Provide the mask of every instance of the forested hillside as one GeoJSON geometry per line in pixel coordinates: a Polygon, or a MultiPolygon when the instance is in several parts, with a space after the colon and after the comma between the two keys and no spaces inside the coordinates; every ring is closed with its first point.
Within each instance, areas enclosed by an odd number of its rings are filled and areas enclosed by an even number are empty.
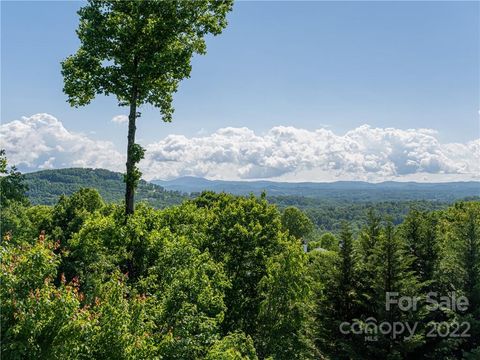
{"type": "MultiPolygon", "coordinates": [[[[267,191],[267,199],[282,209],[289,206],[295,206],[306,212],[319,232],[328,231],[338,233],[344,220],[349,221],[354,231],[358,231],[367,221],[367,210],[373,208],[380,214],[391,217],[394,224],[398,224],[403,220],[410,209],[414,208],[420,210],[437,210],[447,208],[453,201],[447,201],[445,196],[436,196],[444,200],[398,200],[405,189],[400,186],[397,193],[393,190],[383,196],[374,195],[361,197],[357,190],[352,190],[354,186],[350,182],[350,187],[342,191],[334,190],[330,195],[326,194],[323,199],[310,196],[286,195],[274,195],[267,191]]],[[[27,194],[31,204],[46,205],[52,205],[56,203],[60,195],[70,195],[82,188],[92,188],[98,190],[104,201],[108,203],[121,203],[124,199],[125,186],[122,174],[102,169],[71,168],[67,169],[46,170],[33,173],[25,174],[26,182],[28,189],[27,194]]],[[[139,201],[143,201],[157,209],[179,204],[191,195],[177,191],[168,191],[160,186],[142,180],[139,184],[138,191],[136,196],[139,201]]],[[[458,192],[452,191],[447,197],[461,201],[462,197],[453,197],[457,194],[471,194],[475,192],[468,182],[464,187],[457,188],[458,192]]],[[[365,184],[358,182],[357,187],[364,188],[365,184]]],[[[480,199],[476,197],[469,197],[470,200],[480,199]]],[[[262,193],[260,186],[257,193],[262,193]]],[[[453,190],[456,185],[450,184],[453,190]]],[[[289,188],[296,184],[288,184],[289,188]]]]}
{"type": "Polygon", "coordinates": [[[343,222],[339,235],[325,234],[304,253],[302,242],[310,236],[314,228],[306,215],[293,206],[280,211],[264,197],[246,197],[206,192],[179,205],[160,210],[141,203],[133,215],[126,216],[122,205],[105,203],[96,190],[82,189],[69,196],[63,196],[53,206],[31,205],[25,197],[22,174],[4,169],[1,181],[1,270],[0,274],[1,328],[1,355],[3,359],[262,359],[459,359],[474,360],[480,357],[480,202],[461,202],[439,211],[411,210],[403,222],[397,225],[373,210],[365,209],[366,223],[355,236],[349,222],[343,222]]]}
{"type": "Polygon", "coordinates": [[[231,193],[237,195],[248,195],[252,193],[259,196],[263,191],[274,197],[299,197],[325,201],[344,202],[352,201],[357,202],[404,201],[414,201],[419,200],[451,202],[461,198],[476,196],[480,196],[480,182],[471,181],[467,182],[426,183],[408,182],[396,182],[392,181],[377,183],[371,183],[359,181],[342,181],[326,183],[316,182],[294,182],[250,181],[233,181],[211,180],[193,177],[184,177],[168,181],[154,180],[152,182],[162,186],[166,189],[190,193],[198,193],[206,190],[231,193]]]}
{"type": "MultiPolygon", "coordinates": [[[[330,201],[294,196],[273,196],[268,198],[269,201],[275,204],[281,209],[286,207],[293,206],[298,208],[305,212],[319,231],[327,231],[338,233],[341,231],[342,224],[345,220],[349,222],[354,232],[358,232],[368,222],[368,210],[373,209],[382,216],[390,218],[392,222],[396,225],[400,224],[412,209],[428,211],[444,209],[453,204],[455,202],[421,200],[393,201],[330,201]]],[[[480,198],[475,197],[466,199],[457,199],[471,201],[480,200],[480,198]]]]}
{"type": "MultiPolygon", "coordinates": [[[[106,202],[113,202],[117,203],[124,200],[125,185],[122,174],[103,169],[68,168],[64,169],[45,170],[37,172],[25,174],[26,183],[28,187],[27,194],[32,204],[37,204],[52,205],[56,203],[60,195],[70,195],[82,188],[95,188],[106,202]]],[[[176,191],[167,191],[160,186],[140,180],[138,186],[136,197],[138,201],[144,201],[157,208],[162,208],[171,205],[181,203],[186,195],[176,191]]]]}

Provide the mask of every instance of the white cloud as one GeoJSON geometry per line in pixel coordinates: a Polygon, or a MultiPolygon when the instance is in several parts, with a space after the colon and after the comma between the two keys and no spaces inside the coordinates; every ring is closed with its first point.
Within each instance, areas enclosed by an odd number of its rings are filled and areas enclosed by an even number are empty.
{"type": "MultiPolygon", "coordinates": [[[[431,129],[416,129],[376,128],[364,125],[337,136],[332,130],[321,128],[313,131],[291,127],[278,126],[261,135],[247,128],[222,128],[211,134],[200,133],[195,136],[170,135],[157,142],[143,146],[147,149],[146,156],[140,165],[146,179],[161,179],[189,175],[221,179],[267,179],[293,181],[363,180],[370,181],[396,180],[443,181],[480,179],[480,139],[465,143],[441,143],[436,132],[431,129]]],[[[118,151],[111,142],[94,140],[85,135],[67,131],[59,120],[48,114],[38,114],[1,125],[0,132],[2,147],[6,148],[10,162],[19,165],[20,169],[32,171],[38,169],[76,166],[81,167],[100,167],[124,172],[124,155],[118,151]]]]}
{"type": "Polygon", "coordinates": [[[43,164],[39,165],[38,168],[43,169],[53,169],[54,167],[54,165],[55,157],[50,157],[50,158],[46,160],[43,164]]]}
{"type": "Polygon", "coordinates": [[[124,123],[128,122],[128,116],[126,115],[115,115],[111,120],[112,122],[117,123],[124,123]]]}
{"type": "Polygon", "coordinates": [[[123,157],[115,148],[113,142],[92,140],[86,135],[68,131],[59,120],[48,114],[37,114],[30,117],[24,117],[20,120],[16,120],[0,125],[0,131],[1,147],[6,149],[8,159],[10,163],[15,164],[24,171],[31,171],[40,169],[70,167],[82,167],[105,168],[116,170],[121,170],[124,162],[123,157]]]}
{"type": "Polygon", "coordinates": [[[380,181],[389,179],[402,180],[430,180],[434,181],[479,179],[480,171],[480,139],[467,143],[440,143],[434,130],[428,129],[416,129],[374,128],[365,124],[340,136],[325,128],[312,131],[290,127],[278,126],[271,129],[265,134],[258,135],[248,128],[223,128],[207,136],[187,137],[180,135],[171,135],[156,143],[148,145],[146,159],[142,162],[143,168],[148,169],[146,175],[151,178],[167,178],[190,175],[218,178],[256,179],[267,178],[278,180],[317,181],[354,180],[380,181]]]}

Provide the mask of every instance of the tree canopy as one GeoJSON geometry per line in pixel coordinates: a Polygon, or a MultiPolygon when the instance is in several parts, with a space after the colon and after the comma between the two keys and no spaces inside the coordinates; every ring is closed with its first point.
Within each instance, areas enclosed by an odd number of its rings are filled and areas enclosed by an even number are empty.
{"type": "Polygon", "coordinates": [[[125,179],[126,184],[125,203],[127,215],[134,212],[134,193],[141,174],[136,164],[144,157],[144,150],[140,145],[135,143],[136,120],[139,116],[138,107],[144,104],[150,104],[159,108],[164,121],[171,121],[173,112],[172,101],[180,81],[190,76],[192,55],[206,53],[206,45],[204,37],[208,34],[218,35],[227,24],[226,15],[232,8],[233,0],[166,1],[161,0],[137,1],[133,0],[89,0],[87,4],[78,11],[80,21],[77,33],[81,45],[76,53],[66,58],[62,63],[62,74],[64,78],[64,91],[68,97],[68,102],[73,106],[83,106],[89,104],[97,94],[115,95],[120,106],[129,106],[129,119],[126,172],[125,179]]]}
{"type": "MultiPolygon", "coordinates": [[[[123,206],[104,202],[96,189],[81,189],[70,196],[62,196],[54,206],[36,205],[14,198],[1,204],[0,286],[1,356],[6,359],[221,359],[227,360],[290,359],[477,359],[480,349],[480,202],[459,202],[444,210],[426,212],[413,209],[402,224],[396,225],[384,214],[368,210],[361,232],[354,232],[349,222],[343,222],[339,235],[326,234],[321,245],[305,253],[299,240],[283,222],[285,213],[262,197],[206,192],[179,205],[158,210],[141,203],[133,215],[125,217],[123,206]],[[429,307],[428,296],[433,291],[452,300],[466,297],[468,306],[460,308],[429,307]],[[403,309],[397,304],[385,307],[392,294],[415,299],[416,307],[403,309]],[[382,324],[407,324],[415,328],[411,334],[406,331],[396,334],[381,331],[389,328],[382,324]]],[[[24,189],[21,182],[13,190],[20,195],[24,189]]]]}

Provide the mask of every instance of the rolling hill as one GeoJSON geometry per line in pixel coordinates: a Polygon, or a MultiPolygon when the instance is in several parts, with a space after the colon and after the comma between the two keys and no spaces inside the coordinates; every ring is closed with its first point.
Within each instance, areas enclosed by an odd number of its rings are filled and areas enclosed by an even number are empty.
{"type": "MultiPolygon", "coordinates": [[[[104,200],[108,202],[121,202],[124,198],[125,185],[123,181],[123,174],[103,169],[69,168],[63,169],[45,170],[37,172],[24,174],[29,188],[27,194],[30,200],[34,204],[41,204],[50,205],[56,203],[60,195],[69,195],[81,188],[84,187],[97,189],[104,200]]],[[[139,184],[136,196],[137,201],[145,201],[155,207],[160,208],[181,203],[187,196],[177,191],[167,191],[163,187],[141,180],[139,184]]]]}
{"type": "Polygon", "coordinates": [[[252,193],[258,195],[266,190],[268,197],[287,196],[294,196],[325,200],[355,202],[399,201],[418,200],[441,201],[451,202],[460,199],[480,196],[480,182],[421,183],[411,182],[392,182],[374,183],[347,181],[324,183],[303,182],[299,183],[276,182],[266,181],[231,181],[209,180],[203,178],[189,177],[184,177],[168,181],[156,180],[152,181],[168,190],[179,191],[189,193],[195,193],[207,190],[219,192],[223,191],[240,195],[252,193]]]}
{"type": "MultiPolygon", "coordinates": [[[[155,181],[156,184],[141,180],[136,195],[136,201],[145,201],[154,207],[161,208],[181,203],[185,199],[205,190],[220,192],[224,191],[239,195],[254,194],[258,195],[266,190],[268,200],[282,208],[289,206],[296,206],[305,211],[319,230],[338,232],[343,219],[349,221],[358,230],[366,221],[366,216],[368,208],[374,208],[381,214],[391,217],[395,224],[400,223],[411,208],[426,210],[436,210],[445,208],[456,200],[465,199],[477,199],[480,194],[480,183],[476,182],[441,183],[433,184],[388,182],[377,184],[362,182],[312,183],[284,183],[264,181],[213,181],[201,178],[186,177],[168,181],[155,181]]],[[[46,170],[24,174],[29,188],[27,194],[33,204],[51,205],[56,203],[60,195],[69,195],[83,187],[96,188],[106,202],[123,202],[124,192],[123,174],[102,169],[69,168],[65,169],[46,170]]]]}

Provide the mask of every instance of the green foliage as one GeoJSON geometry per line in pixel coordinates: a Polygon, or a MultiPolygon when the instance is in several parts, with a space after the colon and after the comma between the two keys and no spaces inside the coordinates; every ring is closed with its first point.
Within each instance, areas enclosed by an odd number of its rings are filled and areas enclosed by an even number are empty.
{"type": "Polygon", "coordinates": [[[332,190],[316,198],[293,196],[269,196],[268,200],[276,204],[281,208],[294,206],[305,212],[320,232],[331,232],[338,235],[342,227],[342,221],[348,221],[354,233],[359,233],[368,222],[369,213],[372,208],[380,214],[390,217],[395,225],[401,224],[412,208],[421,211],[433,211],[447,208],[456,199],[460,199],[466,192],[455,197],[451,197],[455,192],[455,187],[445,192],[445,196],[440,196],[439,191],[434,192],[433,200],[423,200],[424,192],[413,196],[405,190],[392,191],[387,195],[379,190],[367,192],[358,198],[354,190],[348,189],[341,191],[332,190]],[[384,201],[387,197],[392,200],[384,201]]]}
{"type": "Polygon", "coordinates": [[[449,350],[459,348],[467,352],[474,349],[479,346],[480,330],[480,203],[458,203],[446,211],[439,220],[438,236],[440,240],[439,265],[435,272],[435,280],[442,292],[456,291],[458,296],[465,295],[469,302],[467,311],[457,314],[453,317],[444,315],[442,319],[461,322],[466,321],[471,325],[470,337],[456,343],[448,343],[449,350]]]}
{"type": "Polygon", "coordinates": [[[324,233],[320,238],[320,246],[324,249],[334,251],[338,251],[339,247],[339,241],[336,236],[331,233],[324,233]]]}
{"type": "Polygon", "coordinates": [[[280,215],[277,209],[264,199],[259,199],[252,196],[246,198],[223,194],[205,193],[194,201],[199,207],[209,209],[213,216],[209,221],[206,234],[209,239],[207,245],[210,252],[215,260],[224,264],[224,269],[231,280],[232,286],[226,292],[225,301],[229,311],[226,315],[223,325],[224,334],[240,330],[250,335],[254,334],[256,319],[261,299],[258,287],[259,282],[266,273],[266,265],[269,258],[280,250],[284,236],[281,231],[280,215]]]}
{"type": "Polygon", "coordinates": [[[56,269],[59,263],[59,258],[53,251],[55,247],[54,243],[41,238],[34,244],[27,244],[15,245],[7,241],[2,242],[1,253],[2,258],[1,269],[1,285],[0,297],[2,305],[1,319],[2,329],[2,357],[9,359],[48,359],[61,327],[69,320],[78,304],[78,300],[73,292],[63,287],[57,288],[53,286],[52,281],[56,274],[56,269]]]}
{"type": "MultiPolygon", "coordinates": [[[[393,322],[398,321],[418,320],[419,312],[409,311],[403,311],[398,307],[386,308],[387,293],[396,293],[413,298],[419,297],[420,292],[422,285],[417,278],[416,273],[411,270],[411,266],[414,260],[407,252],[405,246],[391,222],[388,222],[382,230],[376,243],[373,248],[372,261],[374,268],[374,274],[372,287],[374,294],[372,301],[374,305],[373,315],[378,322],[385,321],[393,322]]],[[[378,335],[377,343],[367,347],[371,357],[388,358],[394,359],[404,357],[409,353],[415,350],[422,342],[421,334],[417,334],[410,338],[402,335],[398,338],[393,338],[389,335],[378,335]]]]}
{"type": "Polygon", "coordinates": [[[339,354],[344,352],[346,348],[339,348],[334,352],[335,348],[338,344],[337,339],[338,338],[336,325],[337,321],[333,315],[337,305],[329,300],[334,293],[332,289],[337,285],[336,278],[338,271],[335,267],[339,260],[338,253],[330,251],[320,250],[315,250],[308,253],[308,259],[309,271],[312,277],[312,283],[313,301],[314,309],[313,314],[314,318],[313,335],[313,341],[318,352],[325,355],[334,354],[334,358],[342,359],[339,354]]]}
{"type": "MultiPolygon", "coordinates": [[[[127,185],[127,187],[131,187],[132,189],[136,189],[141,179],[142,174],[138,167],[134,166],[130,173],[127,168],[127,172],[124,176],[124,181],[127,185]]],[[[144,158],[145,150],[141,145],[133,143],[128,149],[129,155],[130,160],[132,164],[136,164],[140,162],[144,158]]]]}
{"type": "Polygon", "coordinates": [[[28,207],[21,203],[17,202],[12,202],[7,206],[2,207],[0,215],[2,239],[8,238],[13,242],[18,243],[25,241],[29,242],[37,237],[43,229],[44,230],[50,226],[51,214],[51,208],[42,206],[28,207]]]}
{"type": "Polygon", "coordinates": [[[52,221],[53,231],[56,237],[62,241],[62,243],[69,240],[74,233],[78,232],[83,224],[90,214],[103,207],[103,201],[97,191],[92,189],[81,189],[69,197],[61,196],[58,202],[53,208],[52,221]]]}
{"type": "Polygon", "coordinates": [[[339,327],[341,323],[355,318],[358,314],[356,310],[359,305],[355,303],[359,298],[358,293],[359,287],[353,246],[353,236],[349,224],[344,222],[340,237],[339,247],[335,251],[324,251],[311,254],[311,270],[316,276],[316,283],[324,286],[316,286],[316,319],[317,327],[316,332],[317,346],[323,353],[334,354],[335,358],[343,359],[354,355],[354,339],[339,332],[339,327]]]}
{"type": "Polygon", "coordinates": [[[293,236],[298,239],[302,239],[311,233],[314,229],[313,224],[306,214],[297,208],[295,207],[287,207],[283,212],[281,219],[283,228],[289,232],[293,236]]]}
{"type": "Polygon", "coordinates": [[[62,71],[65,81],[64,91],[68,95],[71,105],[80,106],[86,105],[99,93],[116,96],[120,104],[132,102],[132,88],[136,91],[136,101],[138,105],[148,103],[160,108],[165,121],[170,121],[173,110],[171,106],[173,93],[177,90],[179,82],[190,75],[191,67],[191,59],[194,53],[204,54],[206,50],[204,36],[208,34],[219,35],[226,25],[226,15],[231,9],[232,1],[197,1],[193,2],[175,1],[100,1],[92,0],[78,11],[80,22],[77,32],[81,45],[76,54],[68,57],[62,64],[62,71]]]}
{"type": "Polygon", "coordinates": [[[25,176],[19,172],[15,166],[11,166],[8,170],[8,165],[7,160],[4,149],[0,149],[0,203],[2,207],[7,205],[11,202],[20,202],[28,205],[28,201],[24,193],[29,189],[25,182],[25,176]]]}
{"type": "Polygon", "coordinates": [[[260,354],[264,357],[271,356],[275,359],[313,359],[315,353],[312,338],[311,329],[313,318],[313,300],[311,286],[311,279],[308,273],[307,259],[298,243],[286,243],[283,251],[269,260],[267,266],[267,272],[259,284],[263,299],[260,305],[260,310],[258,320],[258,330],[257,341],[260,354]]]}
{"type": "MultiPolygon", "coordinates": [[[[93,188],[98,191],[105,202],[112,203],[119,203],[124,201],[125,186],[122,174],[102,169],[68,168],[70,169],[60,169],[46,170],[25,174],[25,182],[28,186],[27,196],[32,204],[51,205],[55,205],[61,195],[69,196],[82,188],[93,188]]],[[[168,206],[180,204],[187,196],[178,192],[171,191],[167,191],[160,186],[149,183],[141,179],[138,184],[137,193],[137,199],[142,202],[145,202],[156,208],[164,208],[168,206]]]]}
{"type": "Polygon", "coordinates": [[[205,359],[206,360],[258,360],[253,341],[250,337],[241,332],[237,332],[228,335],[221,339],[216,341],[209,351],[205,359]]]}
{"type": "Polygon", "coordinates": [[[207,252],[202,253],[194,247],[183,237],[170,243],[165,244],[154,267],[149,273],[148,281],[163,285],[156,289],[151,287],[146,291],[155,293],[161,300],[161,312],[156,320],[159,327],[163,328],[166,332],[160,346],[166,358],[198,359],[205,355],[205,351],[217,340],[220,328],[226,309],[224,302],[225,290],[229,285],[229,281],[225,275],[221,266],[213,261],[207,252]]]}
{"type": "Polygon", "coordinates": [[[434,212],[413,210],[398,227],[372,210],[365,214],[366,223],[357,237],[351,223],[344,222],[338,234],[316,232],[309,234],[310,251],[304,254],[300,242],[282,220],[286,216],[263,197],[244,197],[206,192],[177,206],[158,210],[141,203],[133,215],[126,217],[121,205],[106,204],[95,190],[81,189],[70,196],[61,197],[55,206],[33,206],[13,200],[2,208],[2,241],[0,249],[1,357],[7,359],[269,359],[477,359],[480,343],[480,202],[460,202],[445,210],[434,212]],[[427,309],[425,301],[427,292],[433,290],[447,296],[452,291],[467,296],[470,304],[467,310],[427,309]],[[428,338],[426,332],[434,322],[467,322],[471,325],[469,338],[428,338]],[[377,321],[419,323],[413,337],[371,333],[373,319],[377,321]],[[387,291],[418,299],[418,308],[402,311],[397,305],[388,310],[385,306],[387,291]],[[364,334],[342,333],[339,326],[346,321],[357,321],[364,334]]]}
{"type": "Polygon", "coordinates": [[[439,249],[435,231],[436,225],[436,219],[434,215],[426,212],[422,212],[412,209],[401,226],[401,233],[407,245],[407,249],[409,253],[413,258],[412,271],[413,269],[423,282],[433,279],[434,272],[438,265],[439,249]]]}
{"type": "Polygon", "coordinates": [[[177,91],[180,81],[190,76],[191,59],[194,54],[206,54],[205,36],[209,34],[218,35],[227,25],[226,14],[232,9],[233,0],[172,1],[152,0],[147,1],[125,0],[90,0],[78,12],[80,21],[77,33],[81,44],[77,52],[62,61],[62,74],[64,78],[64,91],[68,97],[68,102],[73,106],[83,106],[89,104],[97,94],[115,95],[120,106],[130,106],[127,150],[125,208],[126,216],[134,213],[134,191],[142,175],[137,165],[144,155],[144,150],[140,145],[135,143],[136,120],[140,115],[136,108],[144,104],[150,104],[160,109],[164,121],[168,122],[172,120],[173,108],[173,94],[177,91]]]}
{"type": "Polygon", "coordinates": [[[357,282],[355,270],[355,259],[353,245],[353,236],[349,225],[345,222],[343,225],[342,231],[340,235],[340,246],[338,267],[339,271],[338,288],[338,302],[337,304],[340,317],[345,319],[350,318],[354,315],[352,309],[354,301],[357,296],[356,292],[357,288],[357,282]]]}

